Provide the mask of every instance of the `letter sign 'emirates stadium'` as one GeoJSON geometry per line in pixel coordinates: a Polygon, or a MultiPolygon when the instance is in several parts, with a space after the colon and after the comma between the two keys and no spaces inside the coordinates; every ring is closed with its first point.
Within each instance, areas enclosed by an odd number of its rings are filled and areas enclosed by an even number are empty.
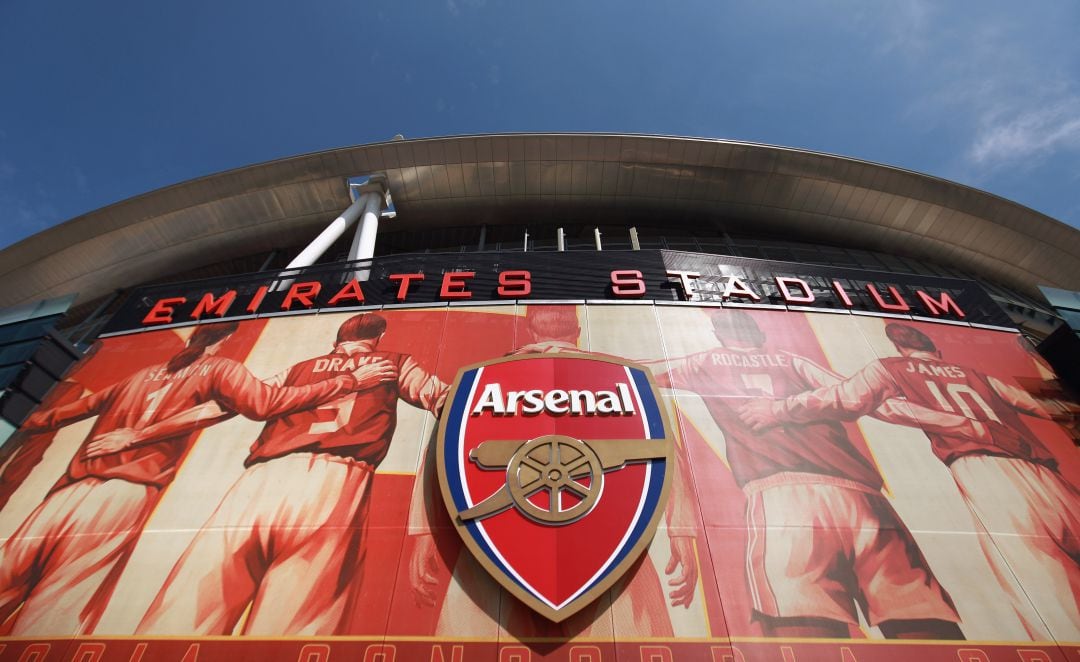
{"type": "Polygon", "coordinates": [[[480,563],[509,591],[549,620],[562,621],[594,600],[617,580],[649,544],[663,510],[672,470],[673,433],[648,371],[632,363],[585,354],[524,355],[475,365],[461,370],[449,397],[437,444],[437,472],[446,504],[460,535],[480,563]]]}

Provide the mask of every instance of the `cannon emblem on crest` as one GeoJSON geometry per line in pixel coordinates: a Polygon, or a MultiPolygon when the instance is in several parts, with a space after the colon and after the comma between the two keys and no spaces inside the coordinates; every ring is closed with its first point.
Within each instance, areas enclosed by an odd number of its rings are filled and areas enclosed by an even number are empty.
{"type": "Polygon", "coordinates": [[[506,486],[479,503],[459,514],[462,520],[482,519],[514,507],[525,516],[541,524],[564,525],[577,520],[591,512],[599,502],[603,491],[605,472],[617,470],[630,463],[667,458],[670,441],[665,439],[609,439],[585,441],[564,435],[552,434],[525,441],[490,440],[481,444],[470,453],[469,458],[483,470],[506,470],[506,486]],[[533,498],[546,492],[546,502],[533,498]]]}

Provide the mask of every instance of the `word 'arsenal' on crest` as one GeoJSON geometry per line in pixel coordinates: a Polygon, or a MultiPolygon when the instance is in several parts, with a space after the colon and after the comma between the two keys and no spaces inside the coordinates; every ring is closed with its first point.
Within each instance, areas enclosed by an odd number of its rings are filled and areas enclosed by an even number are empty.
{"type": "Polygon", "coordinates": [[[569,390],[554,389],[549,391],[534,389],[523,391],[510,391],[504,396],[501,384],[493,383],[485,386],[483,393],[472,411],[474,417],[486,411],[505,416],[513,416],[519,413],[527,415],[535,415],[545,411],[554,414],[587,415],[585,416],[631,414],[635,412],[628,384],[617,382],[615,391],[605,390],[594,391],[573,389],[569,390]]]}

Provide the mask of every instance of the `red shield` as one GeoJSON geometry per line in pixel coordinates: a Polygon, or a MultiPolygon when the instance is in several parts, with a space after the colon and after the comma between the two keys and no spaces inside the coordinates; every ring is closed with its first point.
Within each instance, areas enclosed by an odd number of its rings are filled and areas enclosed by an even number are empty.
{"type": "Polygon", "coordinates": [[[459,374],[444,411],[437,448],[438,475],[449,512],[467,546],[487,570],[513,594],[550,619],[559,622],[583,607],[609,587],[648,545],[661,514],[672,469],[672,432],[648,371],[631,363],[584,354],[525,355],[468,367],[459,374]]]}

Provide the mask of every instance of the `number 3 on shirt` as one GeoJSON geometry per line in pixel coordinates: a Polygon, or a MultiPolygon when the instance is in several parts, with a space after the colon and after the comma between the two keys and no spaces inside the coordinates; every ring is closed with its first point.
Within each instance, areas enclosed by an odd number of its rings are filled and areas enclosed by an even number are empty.
{"type": "Polygon", "coordinates": [[[333,419],[312,423],[306,432],[311,435],[320,435],[336,432],[346,425],[351,417],[356,398],[350,395],[317,407],[318,417],[323,418],[327,415],[322,412],[328,412],[333,419]]]}

